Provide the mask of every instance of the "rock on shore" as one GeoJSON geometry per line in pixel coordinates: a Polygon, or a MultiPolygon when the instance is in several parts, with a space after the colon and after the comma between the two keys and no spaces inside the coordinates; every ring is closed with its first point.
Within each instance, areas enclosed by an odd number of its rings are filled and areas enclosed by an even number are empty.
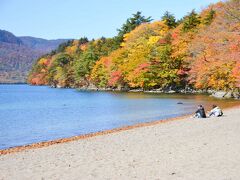
{"type": "Polygon", "coordinates": [[[232,98],[239,99],[240,97],[240,93],[238,92],[229,92],[221,91],[217,91],[213,93],[212,92],[212,96],[216,98],[232,98]]]}

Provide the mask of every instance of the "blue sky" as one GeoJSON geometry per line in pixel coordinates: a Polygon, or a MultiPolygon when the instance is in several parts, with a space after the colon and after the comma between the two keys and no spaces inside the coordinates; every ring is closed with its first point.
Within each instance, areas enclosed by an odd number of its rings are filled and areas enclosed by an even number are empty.
{"type": "Polygon", "coordinates": [[[165,11],[169,11],[175,15],[179,19],[185,15],[193,9],[199,11],[211,3],[219,2],[216,0],[140,0],[65,0],[0,0],[0,29],[8,30],[18,36],[31,36],[49,39],[66,38],[79,38],[85,36],[89,38],[97,38],[103,36],[108,37],[112,37],[117,34],[116,29],[120,27],[126,20],[130,16],[137,11],[141,11],[143,15],[150,16],[155,20],[159,20],[165,11]]]}

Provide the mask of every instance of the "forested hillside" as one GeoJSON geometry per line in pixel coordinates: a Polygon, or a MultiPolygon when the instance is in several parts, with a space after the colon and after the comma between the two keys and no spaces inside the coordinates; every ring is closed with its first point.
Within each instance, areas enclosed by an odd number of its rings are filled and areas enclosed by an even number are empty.
{"type": "Polygon", "coordinates": [[[57,48],[59,44],[68,41],[63,39],[55,40],[47,40],[38,38],[30,37],[17,37],[9,32],[4,30],[0,30],[0,83],[17,83],[22,82],[20,83],[26,82],[27,75],[32,66],[35,62],[37,58],[57,48]]]}
{"type": "Polygon", "coordinates": [[[57,50],[38,59],[28,77],[28,82],[34,85],[47,85],[65,87],[90,87],[120,89],[126,88],[135,89],[140,88],[145,90],[158,89],[183,89],[189,87],[197,89],[208,89],[232,91],[238,91],[240,86],[240,0],[230,0],[225,2],[221,2],[211,5],[198,14],[194,10],[181,19],[177,21],[171,13],[167,12],[164,14],[161,20],[153,22],[150,17],[144,17],[139,11],[126,21],[126,23],[118,30],[119,34],[112,38],[102,38],[90,41],[84,38],[63,44],[57,50]]]}

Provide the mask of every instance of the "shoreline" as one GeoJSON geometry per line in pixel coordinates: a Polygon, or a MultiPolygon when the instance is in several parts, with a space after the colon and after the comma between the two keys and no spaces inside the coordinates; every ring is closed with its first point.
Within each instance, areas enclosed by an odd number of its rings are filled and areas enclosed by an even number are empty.
{"type": "MultiPolygon", "coordinates": [[[[43,148],[43,147],[47,147],[52,145],[70,142],[75,141],[92,138],[98,136],[102,136],[104,135],[116,133],[133,129],[144,127],[152,126],[165,123],[176,121],[184,120],[191,117],[193,115],[191,114],[187,114],[189,115],[177,116],[179,117],[169,118],[160,120],[150,121],[152,122],[138,123],[133,125],[116,128],[108,130],[101,131],[93,133],[84,134],[70,137],[57,139],[55,140],[46,141],[19,146],[9,148],[1,150],[0,151],[0,156],[4,155],[9,154],[15,153],[27,150],[43,148]]],[[[240,105],[235,105],[235,106],[222,109],[225,111],[233,110],[239,108],[240,108],[240,105]]]]}
{"type": "Polygon", "coordinates": [[[204,95],[218,99],[229,99],[240,100],[240,92],[236,91],[220,91],[214,90],[208,89],[210,90],[202,89],[195,89],[191,88],[187,89],[179,88],[181,89],[172,89],[174,90],[168,89],[164,90],[160,89],[153,89],[149,90],[139,89],[124,89],[104,88],[91,88],[85,87],[87,88],[81,87],[66,87],[47,85],[36,85],[30,84],[26,82],[27,83],[0,83],[0,85],[19,85],[38,86],[42,86],[59,89],[73,89],[80,92],[110,92],[129,93],[137,93],[156,94],[168,94],[192,95],[204,95]]]}
{"type": "Polygon", "coordinates": [[[134,125],[126,126],[121,127],[108,130],[100,131],[99,132],[91,133],[80,135],[64,138],[57,139],[55,140],[45,141],[37,143],[33,143],[31,144],[13,147],[1,150],[0,151],[0,156],[3,155],[20,152],[22,151],[41,148],[46,147],[57,144],[70,142],[80,140],[91,138],[98,136],[101,136],[109,134],[117,133],[123,131],[125,131],[137,128],[152,126],[163,123],[165,123],[173,121],[181,120],[186,118],[191,117],[191,114],[187,115],[177,117],[171,118],[170,118],[148,122],[135,124],[134,125]]]}

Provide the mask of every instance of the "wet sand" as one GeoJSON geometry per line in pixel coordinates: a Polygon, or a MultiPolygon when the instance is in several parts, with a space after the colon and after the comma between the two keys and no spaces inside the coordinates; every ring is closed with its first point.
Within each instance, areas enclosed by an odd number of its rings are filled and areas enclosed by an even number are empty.
{"type": "Polygon", "coordinates": [[[40,143],[28,146],[1,151],[0,160],[0,179],[190,179],[210,179],[227,180],[240,179],[240,107],[236,107],[224,111],[224,116],[220,118],[193,119],[188,116],[164,121],[164,123],[160,122],[147,123],[98,133],[59,140],[46,143],[40,143]]]}

